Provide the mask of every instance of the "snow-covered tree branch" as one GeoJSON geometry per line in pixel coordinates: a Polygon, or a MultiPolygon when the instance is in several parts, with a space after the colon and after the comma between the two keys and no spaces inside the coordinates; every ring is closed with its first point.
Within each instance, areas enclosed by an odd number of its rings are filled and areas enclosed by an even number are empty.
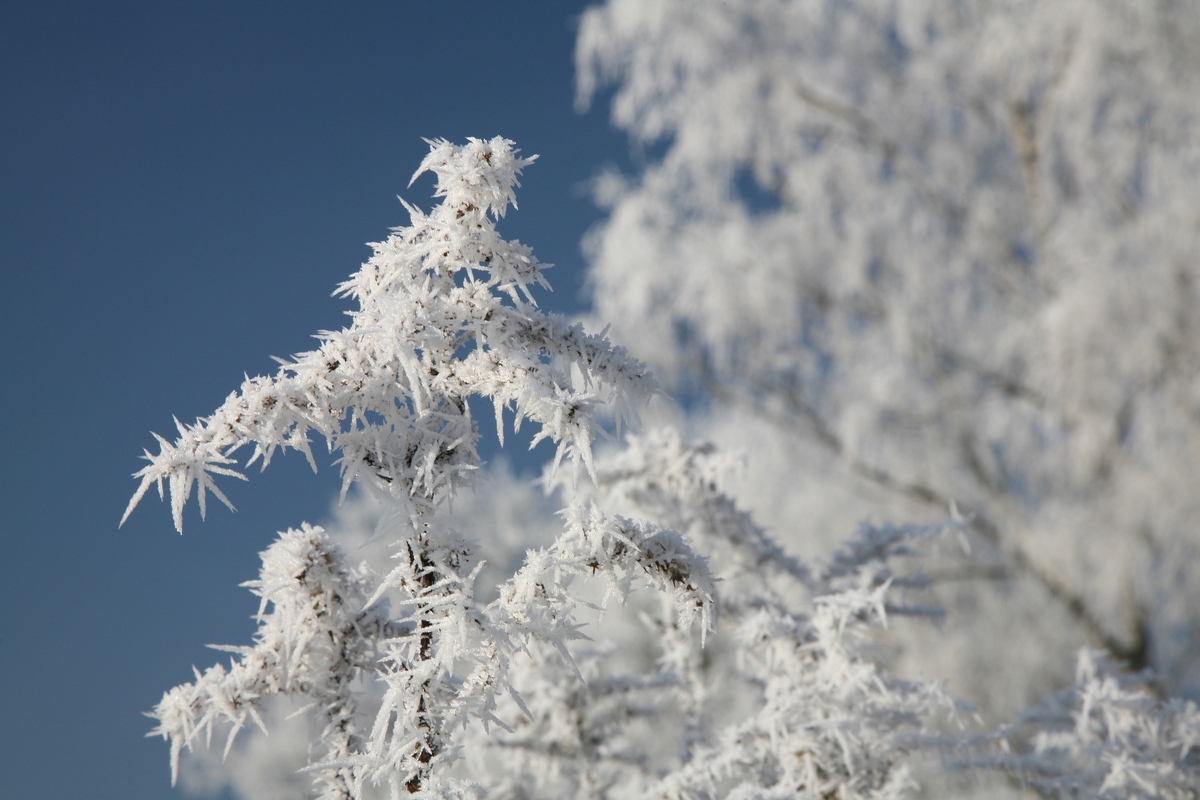
{"type": "Polygon", "coordinates": [[[518,175],[534,159],[520,158],[507,141],[498,139],[459,147],[438,140],[412,179],[433,171],[442,202],[430,215],[407,205],[413,222],[374,247],[375,254],[338,292],[359,302],[350,328],[320,334],[321,348],[296,356],[273,377],[250,378],[210,416],[183,426],[174,444],[158,436],[161,449],[138,474],[142,481],[126,512],[126,518],[151,486],[168,487],[176,529],[182,531],[183,509],[195,487],[203,515],[209,490],[229,506],[213,475],[243,476],[231,467],[232,453],[247,444],[255,447],[247,465],[261,461],[265,468],[279,449],[297,449],[316,467],[308,433],[317,432],[339,456],[345,491],[358,478],[409,505],[414,521],[452,493],[479,467],[476,431],[466,399],[476,395],[491,400],[501,432],[505,409],[515,413],[515,427],[529,419],[541,428],[537,436],[557,442],[556,464],[564,457],[591,470],[591,445],[596,432],[592,406],[606,402],[623,422],[655,388],[642,365],[603,339],[538,310],[529,291],[545,282],[540,265],[526,246],[500,238],[494,224],[514,201],[518,175]]]}

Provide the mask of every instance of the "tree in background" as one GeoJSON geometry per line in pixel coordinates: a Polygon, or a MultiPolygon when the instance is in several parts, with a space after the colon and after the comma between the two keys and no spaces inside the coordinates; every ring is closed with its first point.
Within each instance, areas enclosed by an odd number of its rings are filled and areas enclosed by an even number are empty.
{"type": "Polygon", "coordinates": [[[953,607],[942,644],[919,629],[902,636],[897,663],[951,678],[951,688],[995,707],[1016,709],[1064,679],[1070,651],[1087,642],[1136,669],[1153,666],[1160,694],[1200,696],[1200,371],[1200,210],[1194,178],[1200,169],[1200,9],[1192,2],[746,0],[611,0],[584,15],[577,52],[581,103],[613,84],[613,118],[648,155],[639,175],[602,177],[596,191],[612,213],[589,241],[595,313],[682,398],[702,435],[754,450],[740,497],[791,548],[828,553],[828,536],[862,518],[931,519],[954,503],[970,516],[971,555],[930,564],[943,601],[953,607]]]}
{"type": "Polygon", "coordinates": [[[1159,701],[1102,656],[1084,652],[1076,683],[1015,722],[990,729],[976,726],[940,684],[899,678],[878,651],[890,620],[939,616],[926,599],[927,577],[906,562],[969,524],[958,516],[927,526],[865,524],[824,561],[793,557],[721,488],[729,459],[666,428],[620,440],[620,429],[657,388],[643,364],[609,342],[538,308],[531,292],[545,281],[530,249],[497,233],[526,160],[504,139],[436,142],[418,172],[434,171],[441,203],[428,214],[410,205],[411,225],[397,229],[340,291],[360,305],[347,329],[320,334],[320,347],[286,362],[274,377],[250,378],[216,410],[149,454],[127,516],[153,485],[169,498],[176,527],[194,490],[204,513],[208,492],[225,501],[214,476],[241,477],[232,454],[252,445],[248,465],[294,448],[312,459],[309,434],[315,431],[338,455],[346,488],[355,483],[377,503],[371,531],[389,557],[361,563],[349,532],[336,537],[307,524],[283,533],[264,553],[260,578],[247,584],[261,599],[254,644],[226,648],[235,658],[166,693],[153,712],[177,773],[182,750],[202,749],[219,733],[229,754],[244,727],[275,728],[284,711],[308,720],[310,735],[283,740],[301,755],[317,798],[363,798],[385,790],[393,797],[737,797],[892,798],[912,795],[919,772],[963,766],[991,770],[1052,793],[1184,798],[1200,789],[1200,712],[1192,703],[1159,701]],[[501,440],[507,412],[558,446],[546,482],[563,490],[560,532],[534,542],[492,503],[456,520],[448,502],[471,491],[481,466],[472,402],[490,399],[501,440]],[[618,439],[602,459],[591,448],[607,419],[618,439]],[[484,583],[482,556],[494,556],[502,569],[484,583]]]}

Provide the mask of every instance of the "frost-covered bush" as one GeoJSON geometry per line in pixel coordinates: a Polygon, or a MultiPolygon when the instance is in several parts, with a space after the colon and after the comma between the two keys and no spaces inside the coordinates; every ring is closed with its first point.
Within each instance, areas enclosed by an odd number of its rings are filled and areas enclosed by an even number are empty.
{"type": "Polygon", "coordinates": [[[280,703],[313,722],[305,758],[315,798],[364,798],[384,789],[394,797],[893,798],[912,794],[916,769],[959,763],[1015,775],[1033,785],[1076,792],[1079,787],[1194,787],[1196,780],[1196,711],[1089,672],[1082,679],[1074,734],[1052,715],[1030,716],[1012,727],[978,731],[940,683],[899,678],[881,655],[893,619],[936,617],[917,556],[948,532],[962,536],[969,522],[957,515],[928,527],[867,523],[825,561],[804,561],[789,553],[722,488],[727,461],[712,445],[687,443],[672,429],[623,438],[597,459],[592,443],[608,420],[617,435],[657,387],[643,365],[609,342],[538,308],[531,291],[546,282],[531,250],[496,233],[527,160],[505,139],[436,142],[418,172],[434,171],[441,203],[427,214],[410,205],[411,224],[396,230],[341,290],[360,304],[346,330],[321,334],[321,346],[284,364],[275,376],[248,379],[213,415],[184,426],[148,458],[127,515],[153,485],[169,497],[177,529],[192,491],[226,501],[213,476],[242,477],[232,455],[251,444],[248,465],[293,448],[315,463],[308,436],[316,432],[338,456],[346,488],[357,483],[375,505],[374,536],[389,544],[387,562],[357,563],[329,532],[306,524],[285,533],[263,553],[260,578],[247,584],[261,600],[254,644],[227,648],[234,658],[167,692],[153,713],[177,774],[182,751],[204,748],[218,735],[227,755],[239,739],[276,724],[280,703]],[[481,466],[471,399],[491,400],[501,438],[506,411],[558,445],[546,481],[562,491],[561,531],[550,541],[534,539],[521,562],[490,586],[477,586],[488,555],[512,564],[518,517],[488,511],[454,517],[448,501],[473,490],[481,466]]]}

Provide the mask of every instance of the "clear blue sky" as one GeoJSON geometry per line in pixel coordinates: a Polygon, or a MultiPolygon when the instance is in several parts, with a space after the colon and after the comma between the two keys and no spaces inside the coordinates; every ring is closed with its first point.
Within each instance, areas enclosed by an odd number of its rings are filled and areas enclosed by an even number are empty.
{"type": "Polygon", "coordinates": [[[519,210],[501,228],[554,264],[552,309],[581,309],[580,237],[600,215],[579,188],[601,166],[628,160],[626,140],[608,126],[605,108],[581,116],[572,110],[574,19],[586,3],[408,2],[377,3],[37,2],[3,3],[0,14],[0,176],[3,260],[0,407],[3,412],[4,577],[0,582],[0,794],[6,800],[171,798],[166,743],[144,737],[152,722],[141,715],[169,688],[220,657],[204,644],[248,641],[255,599],[236,584],[255,576],[259,552],[279,529],[326,516],[336,485],[336,468],[314,477],[300,458],[288,457],[246,484],[227,485],[239,513],[217,508],[202,525],[193,506],[183,538],[172,532],[167,508],[151,499],[117,530],[150,431],[172,432],[172,414],[188,420],[214,409],[244,374],[273,370],[269,357],[309,349],[315,330],[342,326],[345,303],[329,294],[369,254],[363,244],[408,221],[395,195],[429,206],[430,180],[404,188],[426,149],[420,137],[506,136],[542,159],[526,172],[519,210]]]}

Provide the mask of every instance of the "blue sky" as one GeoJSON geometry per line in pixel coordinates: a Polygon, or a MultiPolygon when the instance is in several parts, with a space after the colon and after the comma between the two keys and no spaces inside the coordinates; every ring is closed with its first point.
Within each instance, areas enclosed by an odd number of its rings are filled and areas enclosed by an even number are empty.
{"type": "Polygon", "coordinates": [[[314,477],[300,458],[288,457],[246,485],[227,486],[239,513],[218,507],[203,524],[192,504],[183,538],[172,531],[167,508],[151,499],[117,530],[150,431],[172,432],[172,414],[188,420],[214,409],[244,374],[273,370],[269,357],[307,350],[317,329],[341,327],[346,304],[329,293],[369,255],[363,243],[385,238],[388,227],[408,222],[396,194],[429,207],[430,178],[404,188],[427,148],[420,137],[506,136],[542,159],[526,172],[519,207],[500,228],[558,267],[549,273],[557,292],[544,304],[568,312],[583,308],[580,237],[600,216],[580,188],[601,166],[628,161],[626,140],[609,126],[603,105],[582,116],[573,110],[573,20],[587,3],[359,3],[37,2],[0,7],[0,192],[2,196],[3,289],[0,293],[4,377],[1,381],[5,569],[0,591],[0,792],[4,798],[170,798],[166,744],[143,736],[153,723],[141,715],[170,687],[218,658],[205,644],[248,641],[255,602],[238,584],[255,576],[260,552],[280,529],[326,516],[337,485],[336,468],[314,477]]]}

